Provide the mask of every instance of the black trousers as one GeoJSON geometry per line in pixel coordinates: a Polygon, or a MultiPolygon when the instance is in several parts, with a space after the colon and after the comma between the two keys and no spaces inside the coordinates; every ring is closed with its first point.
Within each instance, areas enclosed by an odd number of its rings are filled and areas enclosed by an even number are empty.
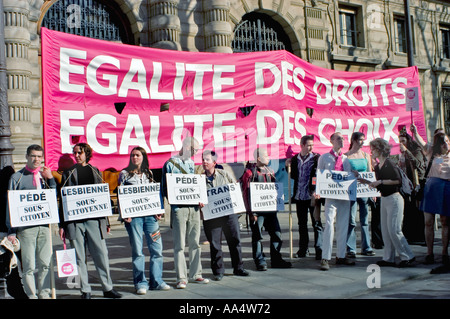
{"type": "Polygon", "coordinates": [[[315,207],[311,205],[311,200],[297,200],[296,203],[296,209],[298,221],[299,237],[299,248],[298,253],[305,253],[308,249],[309,239],[308,224],[307,226],[308,218],[308,211],[310,216],[312,225],[314,230],[314,246],[316,251],[321,249],[322,238],[322,234],[323,228],[320,219],[316,221],[314,217],[314,213],[315,207]]]}
{"type": "Polygon", "coordinates": [[[211,266],[214,275],[223,274],[225,273],[225,268],[221,240],[222,242],[222,233],[224,234],[229,248],[233,270],[236,271],[243,268],[242,256],[238,215],[230,215],[203,221],[203,224],[206,237],[210,244],[211,266]]]}

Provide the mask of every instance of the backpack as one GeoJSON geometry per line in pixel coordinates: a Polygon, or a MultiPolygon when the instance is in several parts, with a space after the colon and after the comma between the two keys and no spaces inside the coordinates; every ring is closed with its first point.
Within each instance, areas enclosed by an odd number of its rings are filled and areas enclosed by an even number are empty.
{"type": "Polygon", "coordinates": [[[410,197],[414,189],[414,186],[410,179],[408,178],[406,174],[400,167],[396,166],[396,168],[399,172],[399,174],[401,178],[401,182],[400,193],[403,197],[410,197]]]}

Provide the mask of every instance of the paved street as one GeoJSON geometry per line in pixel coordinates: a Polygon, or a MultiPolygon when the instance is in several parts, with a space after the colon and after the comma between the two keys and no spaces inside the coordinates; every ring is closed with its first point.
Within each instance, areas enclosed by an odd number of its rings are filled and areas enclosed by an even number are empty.
{"type": "MultiPolygon", "coordinates": [[[[289,237],[289,213],[279,213],[284,243],[282,251],[285,258],[292,261],[294,267],[290,269],[269,269],[265,272],[257,272],[251,257],[251,235],[245,228],[242,232],[243,254],[246,269],[250,271],[250,277],[233,277],[228,251],[224,241],[227,271],[225,276],[221,282],[211,281],[209,285],[189,284],[185,290],[172,289],[168,291],[150,291],[144,296],[136,295],[132,281],[131,260],[128,236],[123,225],[113,221],[111,234],[107,241],[112,276],[115,288],[123,294],[123,299],[173,300],[178,299],[178,303],[188,300],[196,301],[215,300],[238,300],[242,301],[280,299],[446,299],[450,299],[450,274],[430,275],[430,270],[440,264],[423,265],[426,247],[415,245],[411,246],[417,258],[417,266],[408,268],[371,268],[381,258],[382,250],[375,250],[377,255],[372,257],[357,255],[356,266],[334,265],[334,260],[329,271],[320,271],[313,254],[306,258],[290,258],[289,237]]],[[[160,222],[164,248],[164,279],[173,289],[177,281],[173,267],[172,237],[168,219],[160,222]]],[[[57,299],[79,299],[80,293],[76,286],[76,281],[55,277],[57,299]]],[[[90,261],[90,281],[92,285],[94,299],[103,299],[102,293],[92,261],[90,261]]],[[[205,278],[212,278],[212,273],[209,267],[209,246],[205,243],[202,247],[202,261],[205,278]]],[[[298,237],[295,214],[293,214],[293,252],[297,250],[298,237]]],[[[436,233],[435,254],[440,262],[440,229],[436,233]]],[[[54,235],[54,250],[62,249],[62,242],[54,235]]],[[[0,291],[1,298],[6,298],[3,284],[0,291]]],[[[202,243],[206,240],[202,233],[202,243]]],[[[309,239],[313,238],[311,230],[309,239]]],[[[242,222],[246,224],[242,216],[242,222]]],[[[359,237],[359,226],[357,232],[359,237]]]]}

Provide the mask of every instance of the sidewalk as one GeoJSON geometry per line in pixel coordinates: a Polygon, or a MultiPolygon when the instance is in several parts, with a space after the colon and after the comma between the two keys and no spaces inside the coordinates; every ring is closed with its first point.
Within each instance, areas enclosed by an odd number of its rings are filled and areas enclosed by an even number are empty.
{"type": "MultiPolygon", "coordinates": [[[[185,290],[173,289],[169,291],[150,291],[144,296],[136,295],[132,280],[131,259],[128,237],[124,226],[115,221],[117,214],[110,218],[112,225],[111,236],[106,240],[109,251],[111,273],[115,288],[123,294],[123,299],[246,299],[332,299],[365,298],[373,289],[388,290],[391,285],[412,279],[446,275],[429,275],[430,270],[438,265],[424,265],[423,261],[426,253],[426,247],[414,245],[410,246],[417,258],[417,266],[408,268],[399,268],[385,267],[380,269],[379,276],[380,288],[368,288],[378,281],[372,278],[378,275],[367,268],[382,257],[382,250],[375,250],[376,257],[357,255],[356,266],[335,265],[333,260],[329,271],[319,271],[319,261],[315,261],[314,254],[305,258],[290,258],[289,213],[279,213],[279,218],[282,229],[283,245],[282,252],[285,259],[293,262],[293,269],[270,269],[270,257],[268,272],[257,272],[251,254],[251,233],[244,228],[241,233],[243,256],[245,268],[250,271],[250,277],[233,277],[228,249],[224,240],[223,245],[227,270],[221,282],[212,281],[207,285],[189,284],[185,290]]],[[[163,241],[164,268],[163,279],[173,288],[176,284],[176,277],[173,266],[172,238],[168,220],[160,222],[163,241]]],[[[74,287],[75,283],[55,276],[57,299],[80,299],[80,291],[74,287]]],[[[89,258],[90,280],[92,287],[92,296],[96,299],[104,299],[92,261],[89,258]]],[[[212,279],[209,257],[209,245],[204,243],[202,249],[203,277],[212,279]]],[[[298,246],[297,218],[293,212],[292,223],[293,252],[297,252],[298,246]]],[[[435,254],[440,263],[440,230],[436,230],[435,254]]],[[[62,249],[62,244],[55,234],[53,244],[55,250],[62,249]]],[[[267,256],[269,235],[265,235],[266,252],[267,256]]],[[[314,235],[310,229],[310,246],[314,235]]],[[[201,242],[203,243],[206,239],[202,231],[201,242]]],[[[360,234],[357,226],[358,244],[360,234]]],[[[240,220],[245,225],[244,215],[240,220]]],[[[144,252],[148,257],[148,250],[144,252]]],[[[313,248],[309,251],[314,252],[313,248]]]]}

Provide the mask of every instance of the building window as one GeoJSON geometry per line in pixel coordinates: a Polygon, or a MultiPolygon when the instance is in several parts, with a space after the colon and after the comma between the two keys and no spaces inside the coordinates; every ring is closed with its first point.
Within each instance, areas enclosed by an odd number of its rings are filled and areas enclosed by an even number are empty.
{"type": "Polygon", "coordinates": [[[340,33],[340,42],[342,45],[349,46],[357,47],[359,45],[358,41],[357,20],[357,11],[351,8],[347,8],[339,7],[340,33]]]}
{"type": "MultiPolygon", "coordinates": [[[[407,53],[408,51],[407,42],[407,38],[406,21],[404,16],[394,16],[394,24],[395,28],[394,32],[395,40],[395,52],[400,53],[407,53]]],[[[415,43],[414,38],[415,40],[413,24],[414,26],[413,20],[414,22],[412,15],[410,19],[411,23],[411,27],[413,54],[416,54],[415,49],[415,43]]]]}
{"type": "Polygon", "coordinates": [[[444,113],[444,128],[446,132],[450,132],[450,88],[448,87],[442,89],[442,97],[444,113]]]}
{"type": "Polygon", "coordinates": [[[291,43],[289,38],[281,25],[269,16],[261,13],[252,12],[243,16],[241,22],[236,27],[234,31],[234,37],[232,43],[233,52],[250,52],[261,51],[284,50],[288,51],[292,53],[291,43]]]}
{"type": "Polygon", "coordinates": [[[96,0],[61,0],[54,3],[47,11],[42,21],[42,26],[49,29],[93,38],[130,44],[134,44],[134,42],[129,23],[122,13],[120,9],[114,1],[96,0]]]}
{"type": "Polygon", "coordinates": [[[406,22],[404,18],[405,17],[395,17],[394,19],[395,31],[395,51],[398,52],[403,53],[407,53],[406,31],[406,22]]]}
{"type": "Polygon", "coordinates": [[[443,59],[450,59],[450,26],[442,26],[442,24],[440,28],[442,39],[441,47],[442,53],[442,55],[441,55],[443,59]]]}

